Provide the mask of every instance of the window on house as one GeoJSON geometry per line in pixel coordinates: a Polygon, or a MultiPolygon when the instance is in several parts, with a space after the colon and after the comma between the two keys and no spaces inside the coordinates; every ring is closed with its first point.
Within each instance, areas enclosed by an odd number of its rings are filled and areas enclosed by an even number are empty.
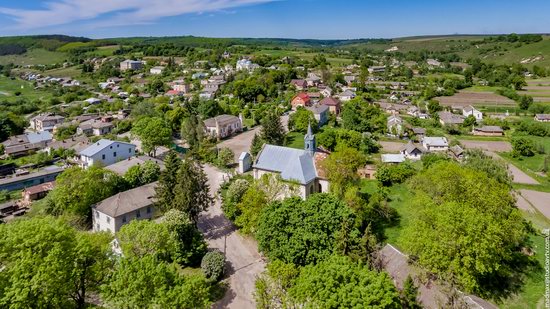
{"type": "Polygon", "coordinates": [[[150,214],[151,212],[151,207],[149,206],[147,206],[147,214],[150,214]]]}
{"type": "Polygon", "coordinates": [[[96,217],[97,218],[99,218],[100,214],[99,215],[99,211],[95,211],[96,217]]]}
{"type": "Polygon", "coordinates": [[[105,160],[105,154],[103,154],[102,157],[103,160],[105,160]]]}
{"type": "Polygon", "coordinates": [[[113,157],[117,157],[117,153],[115,152],[113,152],[113,157]]]}
{"type": "Polygon", "coordinates": [[[107,223],[110,223],[111,220],[109,219],[111,219],[108,215],[106,218],[107,223]]]}
{"type": "Polygon", "coordinates": [[[136,213],[136,217],[138,218],[142,217],[141,216],[140,210],[137,210],[136,213]]]}
{"type": "Polygon", "coordinates": [[[119,146],[121,145],[117,144],[117,148],[119,148],[119,146]]]}
{"type": "Polygon", "coordinates": [[[96,224],[96,230],[99,231],[100,229],[100,224],[98,224],[100,223],[96,224]]]}
{"type": "Polygon", "coordinates": [[[128,152],[131,153],[132,151],[131,147],[130,149],[129,147],[128,152]]]}
{"type": "Polygon", "coordinates": [[[114,147],[110,146],[110,150],[111,149],[114,147]]]}
{"type": "Polygon", "coordinates": [[[127,218],[125,214],[122,219],[122,222],[125,223],[127,222],[127,218]]]}

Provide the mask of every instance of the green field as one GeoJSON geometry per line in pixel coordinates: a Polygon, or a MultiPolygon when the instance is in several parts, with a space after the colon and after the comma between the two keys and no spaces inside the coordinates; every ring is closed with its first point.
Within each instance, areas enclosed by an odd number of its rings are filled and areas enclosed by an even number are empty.
{"type": "Polygon", "coordinates": [[[6,99],[10,101],[13,101],[20,97],[30,100],[39,99],[46,99],[52,96],[50,93],[43,91],[39,90],[35,90],[32,83],[18,79],[13,80],[9,78],[4,76],[0,76],[0,100],[6,99]],[[17,92],[22,92],[19,96],[14,95],[17,92]]]}
{"type": "Polygon", "coordinates": [[[21,55],[10,55],[0,56],[0,64],[3,65],[11,63],[22,66],[29,65],[47,65],[65,62],[66,58],[66,53],[50,51],[43,49],[32,49],[21,55]]]}
{"type": "MultiPolygon", "coordinates": [[[[277,57],[285,57],[285,56],[297,58],[310,61],[316,56],[318,55],[318,53],[306,52],[303,50],[297,50],[275,49],[264,49],[253,53],[256,55],[267,55],[277,57]]],[[[352,59],[332,57],[325,55],[328,62],[333,66],[338,66],[347,65],[352,63],[352,59]]]]}
{"type": "Polygon", "coordinates": [[[289,132],[287,135],[286,139],[286,143],[285,143],[287,147],[299,149],[304,149],[304,134],[297,132],[289,132]]]}
{"type": "Polygon", "coordinates": [[[68,77],[75,78],[80,76],[82,71],[81,70],[78,66],[71,66],[73,67],[62,68],[50,70],[44,72],[43,75],[46,75],[54,77],[68,77]]]}

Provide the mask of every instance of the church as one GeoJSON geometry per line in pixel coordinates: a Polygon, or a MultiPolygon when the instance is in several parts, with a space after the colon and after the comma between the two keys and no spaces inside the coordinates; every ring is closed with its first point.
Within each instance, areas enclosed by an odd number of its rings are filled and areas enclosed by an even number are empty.
{"type": "Polygon", "coordinates": [[[300,196],[304,199],[310,195],[316,193],[328,192],[329,187],[329,183],[324,172],[320,166],[321,162],[326,159],[329,153],[323,149],[317,148],[314,134],[309,125],[307,133],[304,137],[304,150],[280,146],[265,144],[259,153],[253,165],[253,170],[254,178],[259,179],[266,173],[278,174],[283,180],[299,184],[299,188],[300,196]]]}

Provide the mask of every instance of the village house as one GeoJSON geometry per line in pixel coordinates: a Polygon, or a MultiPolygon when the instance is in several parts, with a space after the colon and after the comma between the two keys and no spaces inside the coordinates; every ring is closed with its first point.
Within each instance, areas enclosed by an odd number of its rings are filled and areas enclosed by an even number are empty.
{"type": "Polygon", "coordinates": [[[304,138],[305,143],[304,150],[296,149],[287,147],[265,144],[255,160],[253,167],[254,178],[259,179],[266,174],[275,174],[280,176],[282,180],[297,184],[301,198],[305,199],[313,193],[329,192],[329,184],[324,172],[319,165],[329,155],[322,150],[317,148],[315,137],[312,133],[310,126],[307,133],[304,138]]]}
{"type": "Polygon", "coordinates": [[[357,77],[353,75],[347,75],[345,76],[344,77],[344,81],[350,86],[356,81],[357,77]]]}
{"type": "Polygon", "coordinates": [[[416,136],[417,140],[421,140],[425,137],[426,133],[426,129],[425,128],[417,127],[413,127],[411,130],[414,135],[416,136]]]}
{"type": "Polygon", "coordinates": [[[90,135],[96,136],[100,136],[105,135],[111,133],[114,127],[113,123],[109,121],[105,116],[100,119],[92,119],[83,122],[78,126],[77,130],[77,134],[81,135],[92,136],[90,135]]]}
{"type": "Polygon", "coordinates": [[[93,232],[106,231],[113,233],[118,232],[122,226],[134,220],[149,220],[153,218],[155,212],[154,205],[155,188],[157,184],[156,182],[125,191],[121,192],[102,201],[92,207],[93,232]]]}
{"type": "Polygon", "coordinates": [[[296,88],[296,89],[301,91],[302,90],[306,89],[308,86],[308,84],[306,80],[300,79],[295,79],[291,80],[290,84],[296,88]]]}
{"type": "Polygon", "coordinates": [[[215,117],[204,120],[204,124],[206,132],[209,136],[219,139],[225,138],[237,133],[242,132],[243,129],[242,116],[237,117],[232,115],[221,115],[215,117]]]}
{"type": "Polygon", "coordinates": [[[165,168],[164,161],[144,155],[141,156],[137,156],[129,158],[125,160],[120,161],[106,167],[105,169],[109,170],[121,176],[124,176],[128,170],[134,166],[139,166],[144,164],[149,161],[154,163],[159,166],[160,170],[164,170],[165,168]]]}
{"type": "Polygon", "coordinates": [[[328,106],[331,113],[338,115],[340,114],[341,108],[342,103],[337,98],[329,97],[324,97],[319,103],[319,104],[328,106]]]}
{"type": "Polygon", "coordinates": [[[143,63],[142,61],[126,60],[125,60],[120,63],[120,69],[121,71],[134,70],[141,70],[143,67],[143,63]]]}
{"type": "Polygon", "coordinates": [[[550,114],[536,114],[534,118],[535,121],[542,122],[550,122],[550,114]]]}
{"type": "Polygon", "coordinates": [[[31,153],[36,152],[47,147],[47,145],[54,139],[51,133],[47,131],[42,132],[33,132],[15,136],[12,136],[7,140],[1,143],[4,147],[4,154],[13,157],[18,157],[27,155],[31,153]]]}
{"type": "Polygon", "coordinates": [[[380,73],[384,73],[385,71],[385,66],[372,66],[367,69],[370,74],[380,73]]]}
{"type": "Polygon", "coordinates": [[[122,160],[125,160],[135,155],[136,151],[136,145],[124,142],[101,139],[101,140],[89,146],[80,152],[80,166],[83,168],[88,168],[96,164],[103,166],[108,166],[122,160]]]}
{"type": "Polygon", "coordinates": [[[311,100],[309,96],[305,93],[302,92],[295,96],[291,101],[292,109],[296,109],[299,105],[300,106],[304,107],[311,106],[311,100]]]}
{"type": "Polygon", "coordinates": [[[400,136],[403,132],[403,122],[402,118],[396,115],[391,115],[393,116],[388,117],[387,124],[387,129],[389,134],[393,136],[400,136]]]}
{"type": "Polygon", "coordinates": [[[429,67],[433,68],[440,67],[442,65],[441,62],[435,59],[427,59],[426,62],[427,63],[429,67]]]}
{"type": "Polygon", "coordinates": [[[329,87],[328,86],[324,87],[324,88],[320,90],[321,95],[326,98],[329,97],[331,97],[333,93],[333,90],[329,87]]]}
{"type": "Polygon", "coordinates": [[[321,83],[321,78],[314,73],[309,73],[306,79],[307,85],[307,86],[311,87],[315,87],[321,83]]]}
{"type": "Polygon", "coordinates": [[[475,135],[480,136],[502,136],[504,135],[504,131],[501,127],[497,126],[483,126],[479,128],[474,128],[472,133],[475,135]]]}
{"type": "Polygon", "coordinates": [[[50,181],[52,182],[47,182],[26,188],[22,192],[22,199],[19,203],[23,206],[28,206],[34,201],[39,200],[45,197],[54,187],[56,181],[50,181]]]}
{"type": "Polygon", "coordinates": [[[150,68],[149,72],[151,73],[149,74],[156,75],[161,75],[163,72],[165,68],[166,67],[160,66],[156,66],[151,68],[150,68]]]}
{"type": "Polygon", "coordinates": [[[416,144],[411,141],[409,141],[402,149],[400,152],[404,155],[406,159],[415,160],[420,160],[422,156],[426,151],[426,149],[421,145],[416,144]]]}
{"type": "Polygon", "coordinates": [[[458,145],[454,145],[456,146],[449,147],[449,151],[448,153],[450,157],[454,159],[459,161],[463,159],[464,157],[464,150],[458,145]]]}
{"type": "Polygon", "coordinates": [[[483,114],[478,110],[473,107],[474,106],[469,105],[469,106],[464,107],[462,111],[463,111],[463,116],[466,117],[470,116],[470,115],[474,116],[477,121],[479,121],[483,119],[483,114]]]}
{"type": "MultiPolygon", "coordinates": [[[[72,137],[64,140],[51,142],[44,150],[51,155],[55,150],[62,149],[67,149],[74,150],[77,154],[84,149],[89,146],[89,138],[86,136],[75,136],[77,137],[72,137]]],[[[75,158],[78,159],[80,158],[75,158]]]]}
{"type": "Polygon", "coordinates": [[[43,131],[47,131],[52,132],[55,125],[59,124],[64,122],[65,118],[63,116],[48,113],[44,114],[41,114],[31,118],[30,125],[33,130],[39,132],[43,131]]]}
{"type": "Polygon", "coordinates": [[[252,71],[259,68],[259,65],[253,63],[248,59],[242,59],[237,61],[236,68],[237,71],[244,71],[244,70],[248,71],[252,71]]]}
{"type": "Polygon", "coordinates": [[[366,164],[363,168],[359,168],[357,172],[360,178],[364,179],[368,179],[372,180],[376,179],[376,173],[377,169],[375,165],[369,164],[367,166],[366,164]]]}
{"type": "Polygon", "coordinates": [[[315,104],[309,107],[306,107],[306,109],[312,112],[314,116],[318,123],[319,128],[320,127],[324,125],[328,122],[329,107],[325,105],[317,104],[315,104]]]}
{"type": "Polygon", "coordinates": [[[444,111],[440,111],[439,113],[438,111],[439,119],[440,123],[443,125],[459,125],[463,123],[464,123],[464,116],[451,113],[452,112],[444,111]]]}
{"type": "Polygon", "coordinates": [[[424,137],[422,140],[422,146],[429,152],[446,151],[450,148],[449,147],[448,141],[446,137],[424,137]]]}
{"type": "Polygon", "coordinates": [[[391,164],[397,164],[405,162],[406,159],[404,155],[400,153],[398,154],[382,154],[381,157],[381,161],[382,163],[391,164]]]}
{"type": "Polygon", "coordinates": [[[355,98],[356,96],[356,95],[352,90],[348,89],[342,92],[343,93],[338,94],[338,98],[342,101],[347,102],[345,101],[349,101],[355,98]]]}

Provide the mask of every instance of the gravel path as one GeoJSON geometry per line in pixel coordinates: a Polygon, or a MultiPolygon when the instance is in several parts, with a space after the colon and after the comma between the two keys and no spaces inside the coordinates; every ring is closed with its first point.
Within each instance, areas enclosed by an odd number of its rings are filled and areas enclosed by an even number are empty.
{"type": "MultiPolygon", "coordinates": [[[[201,214],[198,225],[200,230],[204,234],[210,249],[217,249],[226,253],[226,277],[229,287],[223,299],[214,304],[213,308],[237,308],[242,309],[255,308],[255,303],[253,295],[256,277],[264,270],[265,264],[258,252],[257,245],[254,240],[242,237],[237,231],[233,224],[223,214],[218,197],[215,202],[206,213],[201,214]]],[[[224,173],[213,167],[206,165],[204,170],[208,177],[212,196],[215,194],[226,176],[224,173]]]]}

